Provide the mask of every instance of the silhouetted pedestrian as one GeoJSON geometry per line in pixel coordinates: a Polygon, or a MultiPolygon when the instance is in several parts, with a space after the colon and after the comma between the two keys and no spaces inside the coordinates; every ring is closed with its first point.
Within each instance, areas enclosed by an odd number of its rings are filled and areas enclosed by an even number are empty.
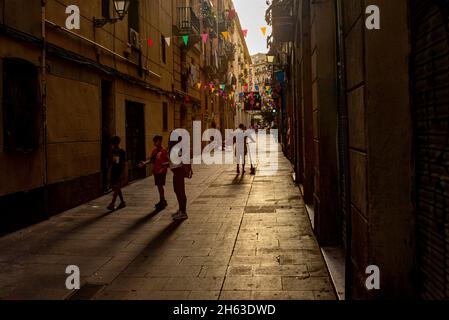
{"type": "Polygon", "coordinates": [[[113,192],[113,196],[112,201],[107,208],[107,209],[112,211],[116,209],[115,204],[117,197],[119,197],[121,202],[117,209],[122,209],[126,206],[121,189],[124,182],[124,179],[126,167],[126,152],[120,148],[120,144],[121,140],[119,136],[114,136],[111,140],[112,149],[111,154],[112,158],[111,162],[112,164],[110,168],[110,176],[111,184],[113,192]]]}

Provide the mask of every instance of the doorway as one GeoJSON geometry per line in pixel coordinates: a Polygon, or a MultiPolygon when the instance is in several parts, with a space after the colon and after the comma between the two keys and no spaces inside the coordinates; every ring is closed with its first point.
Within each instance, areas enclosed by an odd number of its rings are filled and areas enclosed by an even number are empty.
{"type": "Polygon", "coordinates": [[[145,149],[145,137],[144,114],[144,105],[136,102],[126,101],[125,107],[126,109],[126,146],[128,165],[128,169],[129,181],[133,181],[138,179],[145,178],[146,175],[145,170],[142,170],[137,167],[138,163],[146,158],[145,149]]]}

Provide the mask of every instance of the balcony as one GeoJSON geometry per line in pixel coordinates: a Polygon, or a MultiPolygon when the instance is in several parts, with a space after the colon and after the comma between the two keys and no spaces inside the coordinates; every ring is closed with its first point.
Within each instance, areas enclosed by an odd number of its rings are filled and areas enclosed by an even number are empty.
{"type": "Polygon", "coordinates": [[[211,3],[210,0],[206,0],[202,2],[201,9],[201,16],[203,20],[203,23],[204,27],[209,28],[215,28],[216,26],[216,18],[213,12],[213,8],[211,3]]]}
{"type": "Polygon", "coordinates": [[[272,10],[272,18],[273,36],[276,41],[281,43],[293,41],[294,29],[294,21],[292,9],[293,5],[291,1],[285,1],[281,2],[273,3],[272,10]]]}
{"type": "Polygon", "coordinates": [[[177,7],[177,23],[176,27],[179,35],[188,35],[195,34],[200,35],[200,21],[191,7],[177,7]]]}
{"type": "Polygon", "coordinates": [[[234,61],[235,59],[235,57],[236,49],[234,44],[227,42],[225,42],[223,48],[223,53],[229,60],[230,61],[234,61]]]}
{"type": "Polygon", "coordinates": [[[219,15],[218,22],[218,32],[221,33],[227,31],[231,31],[232,33],[234,26],[234,21],[229,18],[225,13],[221,13],[223,14],[219,15]]]}

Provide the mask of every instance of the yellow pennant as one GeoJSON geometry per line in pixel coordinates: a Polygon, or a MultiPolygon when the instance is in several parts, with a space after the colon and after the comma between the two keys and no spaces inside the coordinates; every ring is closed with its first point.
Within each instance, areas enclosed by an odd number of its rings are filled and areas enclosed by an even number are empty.
{"type": "Polygon", "coordinates": [[[264,38],[266,36],[267,28],[268,27],[262,27],[261,30],[263,34],[264,38]]]}
{"type": "Polygon", "coordinates": [[[222,34],[226,41],[227,39],[228,41],[229,36],[229,32],[228,31],[224,31],[223,33],[222,31],[222,34]]]}

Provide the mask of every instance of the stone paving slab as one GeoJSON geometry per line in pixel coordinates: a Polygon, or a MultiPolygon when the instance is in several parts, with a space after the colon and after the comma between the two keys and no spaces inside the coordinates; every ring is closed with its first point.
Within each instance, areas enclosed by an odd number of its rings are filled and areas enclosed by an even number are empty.
{"type": "Polygon", "coordinates": [[[275,172],[267,166],[259,165],[256,176],[236,175],[234,166],[194,166],[194,179],[187,181],[189,219],[183,222],[173,222],[170,215],[178,209],[171,184],[171,175],[168,176],[166,195],[170,206],[161,213],[154,212],[153,207],[158,198],[152,177],[132,184],[123,190],[129,207],[109,214],[105,208],[110,200],[110,194],[68,211],[42,223],[0,238],[0,299],[65,299],[74,293],[65,288],[65,266],[74,264],[80,267],[82,284],[101,284],[103,289],[90,298],[94,299],[177,300],[237,300],[246,299],[261,300],[268,299],[323,300],[336,299],[319,247],[313,235],[302,199],[290,176],[292,166],[278,151],[279,167],[275,172]]]}

